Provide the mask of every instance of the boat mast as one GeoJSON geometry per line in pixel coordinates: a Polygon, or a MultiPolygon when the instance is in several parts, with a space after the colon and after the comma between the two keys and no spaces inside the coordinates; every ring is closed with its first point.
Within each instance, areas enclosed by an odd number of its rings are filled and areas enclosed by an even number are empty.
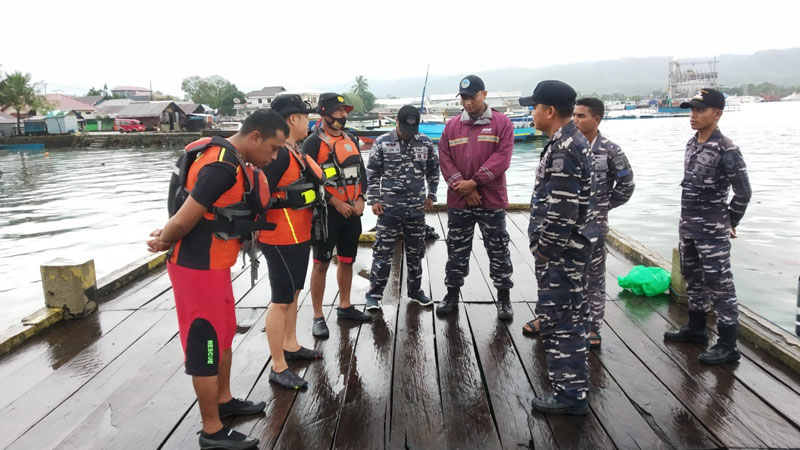
{"type": "Polygon", "coordinates": [[[426,69],[426,74],[425,81],[423,87],[422,95],[421,100],[421,104],[419,109],[421,114],[425,113],[424,112],[424,104],[426,88],[428,80],[429,68],[429,62],[426,69]]]}

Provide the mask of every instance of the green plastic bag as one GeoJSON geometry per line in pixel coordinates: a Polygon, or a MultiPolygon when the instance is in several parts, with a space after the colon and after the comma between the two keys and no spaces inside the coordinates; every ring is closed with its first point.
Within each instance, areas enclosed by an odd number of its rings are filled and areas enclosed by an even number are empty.
{"type": "Polygon", "coordinates": [[[639,265],[632,268],[627,276],[622,276],[618,277],[618,283],[621,288],[630,290],[637,295],[644,295],[648,297],[652,297],[663,293],[670,287],[670,273],[664,269],[659,267],[648,267],[639,265]]]}

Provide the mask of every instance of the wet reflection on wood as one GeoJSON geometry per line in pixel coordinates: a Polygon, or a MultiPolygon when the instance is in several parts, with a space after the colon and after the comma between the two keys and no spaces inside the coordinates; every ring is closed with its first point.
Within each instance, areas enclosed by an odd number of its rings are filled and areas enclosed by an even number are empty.
{"type": "MultiPolygon", "coordinates": [[[[744,448],[789,448],[800,444],[800,376],[748,344],[740,343],[743,357],[739,364],[709,367],[696,362],[702,346],[664,343],[662,332],[687,320],[686,308],[661,297],[644,299],[618,289],[614,277],[626,273],[632,265],[612,250],[608,263],[608,301],[602,347],[590,353],[590,413],[582,417],[547,416],[530,411],[531,397],[551,393],[541,340],[521,336],[521,325],[532,318],[536,299],[533,259],[527,249],[527,213],[511,212],[507,220],[514,266],[514,321],[507,323],[497,321],[486,253],[477,231],[459,313],[441,319],[432,310],[409,302],[405,292],[405,270],[400,252],[396,252],[382,311],[368,324],[337,322],[336,263],[328,271],[324,311],[332,335],[326,340],[314,340],[310,328],[313,315],[307,281],[299,299],[298,340],[325,352],[321,361],[289,363],[291,368],[310,382],[305,392],[285,391],[266,381],[271,368],[263,322],[271,291],[263,264],[257,285],[251,288],[249,267],[237,266],[232,272],[239,324],[234,341],[232,385],[234,395],[268,403],[264,414],[225,420],[236,429],[262,439],[261,448],[445,449],[450,448],[621,449],[744,448]]],[[[101,306],[98,313],[86,319],[62,323],[0,359],[0,448],[27,449],[196,448],[200,419],[190,380],[184,373],[168,276],[158,273],[137,282],[101,306]]],[[[426,217],[442,238],[426,244],[422,288],[438,302],[445,296],[446,211],[426,217]]],[[[356,273],[352,302],[362,308],[368,281],[356,273]]],[[[369,271],[371,248],[359,247],[356,272],[369,271]]]]}

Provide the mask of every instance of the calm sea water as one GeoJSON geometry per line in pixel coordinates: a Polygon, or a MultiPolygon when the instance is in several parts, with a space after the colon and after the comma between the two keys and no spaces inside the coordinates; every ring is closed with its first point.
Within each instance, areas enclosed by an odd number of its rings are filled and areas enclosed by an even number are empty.
{"type": "MultiPolygon", "coordinates": [[[[172,165],[179,151],[175,149],[58,150],[45,157],[43,152],[19,153],[0,151],[0,284],[0,331],[44,304],[38,266],[56,257],[94,258],[98,278],[146,254],[144,242],[149,232],[166,221],[165,196],[172,165]]],[[[800,270],[800,202],[796,193],[800,168],[800,122],[800,103],[744,104],[741,111],[724,114],[720,128],[742,148],[754,191],[752,202],[738,230],[740,238],[733,241],[733,269],[740,301],[786,329],[793,330],[797,281],[800,270]]],[[[611,224],[669,259],[676,244],[684,145],[692,134],[686,118],[605,121],[600,130],[625,150],[635,171],[636,191],[629,203],[611,212],[611,224]]],[[[517,144],[508,175],[511,201],[529,202],[541,143],[517,144]]],[[[374,223],[374,217],[365,216],[365,226],[374,223]]],[[[440,183],[440,198],[444,200],[444,183],[440,183]]]]}

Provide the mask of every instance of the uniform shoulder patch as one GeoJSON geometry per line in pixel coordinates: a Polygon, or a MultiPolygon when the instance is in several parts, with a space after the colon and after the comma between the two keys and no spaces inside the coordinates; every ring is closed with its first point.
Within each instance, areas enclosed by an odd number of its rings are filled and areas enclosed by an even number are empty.
{"type": "Polygon", "coordinates": [[[737,167],[737,159],[735,153],[732,151],[728,151],[723,154],[722,158],[722,162],[725,169],[729,172],[734,171],[737,167]]]}
{"type": "Polygon", "coordinates": [[[552,163],[552,171],[555,172],[562,172],[564,168],[564,157],[560,157],[556,158],[553,158],[552,163]]]}

